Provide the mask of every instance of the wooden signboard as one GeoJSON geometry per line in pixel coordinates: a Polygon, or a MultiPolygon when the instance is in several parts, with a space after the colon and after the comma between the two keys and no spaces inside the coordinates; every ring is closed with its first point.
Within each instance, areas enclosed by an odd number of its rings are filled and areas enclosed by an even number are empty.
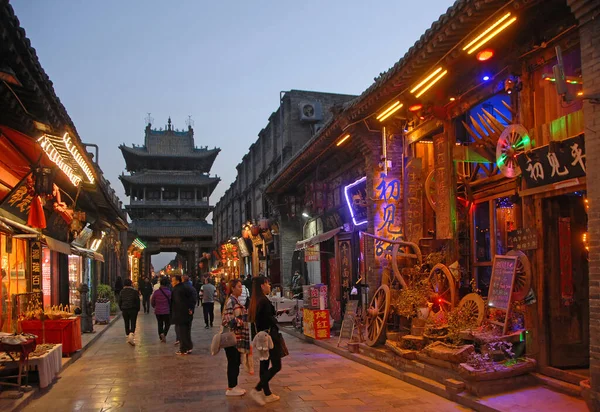
{"type": "Polygon", "coordinates": [[[508,232],[508,247],[521,250],[534,250],[538,248],[538,239],[537,232],[535,228],[523,228],[508,232]]]}
{"type": "Polygon", "coordinates": [[[503,322],[498,321],[496,318],[491,319],[490,322],[503,327],[503,334],[507,333],[507,325],[510,309],[516,269],[518,258],[517,256],[494,255],[492,270],[488,294],[488,306],[493,310],[505,312],[503,322]]]}
{"type": "Polygon", "coordinates": [[[346,304],[344,316],[343,318],[338,341],[338,346],[339,346],[341,338],[346,338],[350,339],[352,336],[357,308],[358,300],[349,300],[346,304]]]}

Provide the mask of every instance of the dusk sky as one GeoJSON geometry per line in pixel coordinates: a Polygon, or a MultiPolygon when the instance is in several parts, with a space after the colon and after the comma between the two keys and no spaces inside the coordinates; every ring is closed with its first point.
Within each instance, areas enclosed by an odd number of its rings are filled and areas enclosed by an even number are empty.
{"type": "MultiPolygon", "coordinates": [[[[222,148],[211,172],[223,179],[211,197],[211,204],[215,204],[235,178],[237,165],[279,104],[280,91],[295,89],[359,95],[373,83],[373,79],[396,63],[431,25],[453,2],[448,0],[384,0],[369,2],[356,0],[300,1],[205,1],[109,0],[97,1],[75,0],[11,0],[12,5],[59,97],[73,121],[84,143],[98,143],[100,166],[123,202],[129,203],[118,177],[126,166],[117,145],[143,144],[146,113],[154,117],[153,128],[165,127],[169,115],[177,129],[186,128],[186,120],[191,114],[194,124],[196,145],[222,148]]],[[[175,254],[162,254],[151,259],[156,269],[165,265],[175,254]]]]}

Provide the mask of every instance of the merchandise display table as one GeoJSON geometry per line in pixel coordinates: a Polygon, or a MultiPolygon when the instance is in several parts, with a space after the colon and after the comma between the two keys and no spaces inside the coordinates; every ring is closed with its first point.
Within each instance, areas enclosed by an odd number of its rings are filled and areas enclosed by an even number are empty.
{"type": "MultiPolygon", "coordinates": [[[[278,322],[291,322],[294,318],[293,309],[295,308],[297,300],[288,299],[283,297],[269,296],[269,299],[274,306],[276,311],[285,310],[290,310],[290,313],[283,313],[277,316],[278,322]]],[[[302,307],[302,299],[299,302],[299,307],[302,307]]]]}
{"type": "Polygon", "coordinates": [[[82,348],[80,317],[72,317],[72,318],[53,320],[44,320],[44,332],[42,329],[42,322],[38,320],[29,320],[21,321],[21,327],[23,332],[38,335],[38,340],[42,343],[57,343],[62,344],[62,353],[67,356],[82,348]]]}
{"type": "MultiPolygon", "coordinates": [[[[55,377],[60,372],[62,364],[62,344],[43,344],[37,346],[34,351],[28,354],[27,364],[22,372],[26,373],[29,371],[37,371],[39,378],[39,384],[40,388],[44,388],[50,385],[55,377]]],[[[0,352],[0,362],[7,367],[16,367],[21,359],[17,360],[10,357],[6,354],[0,352]]]]}
{"type": "Polygon", "coordinates": [[[18,368],[18,375],[3,376],[1,380],[7,380],[13,378],[17,378],[17,384],[6,382],[0,382],[0,385],[17,386],[20,390],[24,387],[21,385],[23,376],[25,377],[25,387],[28,386],[27,371],[29,359],[29,354],[35,350],[36,346],[36,339],[28,339],[27,341],[16,344],[9,344],[0,342],[0,353],[6,357],[6,361],[4,362],[0,360],[0,364],[4,366],[8,363],[14,362],[18,368]],[[18,356],[18,360],[14,359],[18,356]]]}

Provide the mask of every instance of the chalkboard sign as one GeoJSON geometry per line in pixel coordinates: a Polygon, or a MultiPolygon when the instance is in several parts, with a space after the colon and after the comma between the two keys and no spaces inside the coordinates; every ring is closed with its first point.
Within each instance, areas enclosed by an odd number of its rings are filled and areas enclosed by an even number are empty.
{"type": "Polygon", "coordinates": [[[339,347],[341,338],[351,338],[354,326],[357,308],[358,304],[358,300],[350,300],[346,302],[345,311],[340,331],[340,335],[338,341],[338,345],[339,347]]]}
{"type": "Polygon", "coordinates": [[[495,255],[493,260],[492,273],[489,287],[488,298],[488,306],[492,309],[498,310],[506,312],[504,318],[504,322],[499,322],[494,318],[491,322],[503,326],[503,333],[506,333],[507,323],[509,314],[516,269],[518,257],[516,256],[495,255]]]}

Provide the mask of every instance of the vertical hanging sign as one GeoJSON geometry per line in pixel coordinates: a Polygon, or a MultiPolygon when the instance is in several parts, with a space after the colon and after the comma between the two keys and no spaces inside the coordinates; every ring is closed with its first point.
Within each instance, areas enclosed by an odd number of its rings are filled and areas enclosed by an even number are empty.
{"type": "Polygon", "coordinates": [[[42,271],[41,264],[42,254],[41,241],[32,241],[31,244],[31,291],[40,291],[42,288],[42,271]]]}
{"type": "Polygon", "coordinates": [[[404,198],[405,206],[405,237],[407,241],[417,243],[423,236],[423,211],[422,207],[423,201],[423,186],[421,181],[422,171],[422,161],[418,158],[414,158],[408,162],[405,169],[406,181],[405,179],[406,190],[404,198]]]}
{"type": "Polygon", "coordinates": [[[451,183],[452,175],[454,167],[450,154],[450,147],[447,135],[443,133],[433,136],[435,171],[435,190],[437,195],[436,206],[436,239],[452,239],[454,236],[454,229],[456,218],[456,213],[454,201],[455,198],[453,185],[451,183]]]}
{"type": "Polygon", "coordinates": [[[573,290],[573,275],[572,268],[571,245],[571,231],[570,218],[566,217],[564,218],[559,218],[559,231],[560,256],[560,274],[561,296],[561,301],[564,306],[570,306],[573,302],[574,291],[573,290]]]}

